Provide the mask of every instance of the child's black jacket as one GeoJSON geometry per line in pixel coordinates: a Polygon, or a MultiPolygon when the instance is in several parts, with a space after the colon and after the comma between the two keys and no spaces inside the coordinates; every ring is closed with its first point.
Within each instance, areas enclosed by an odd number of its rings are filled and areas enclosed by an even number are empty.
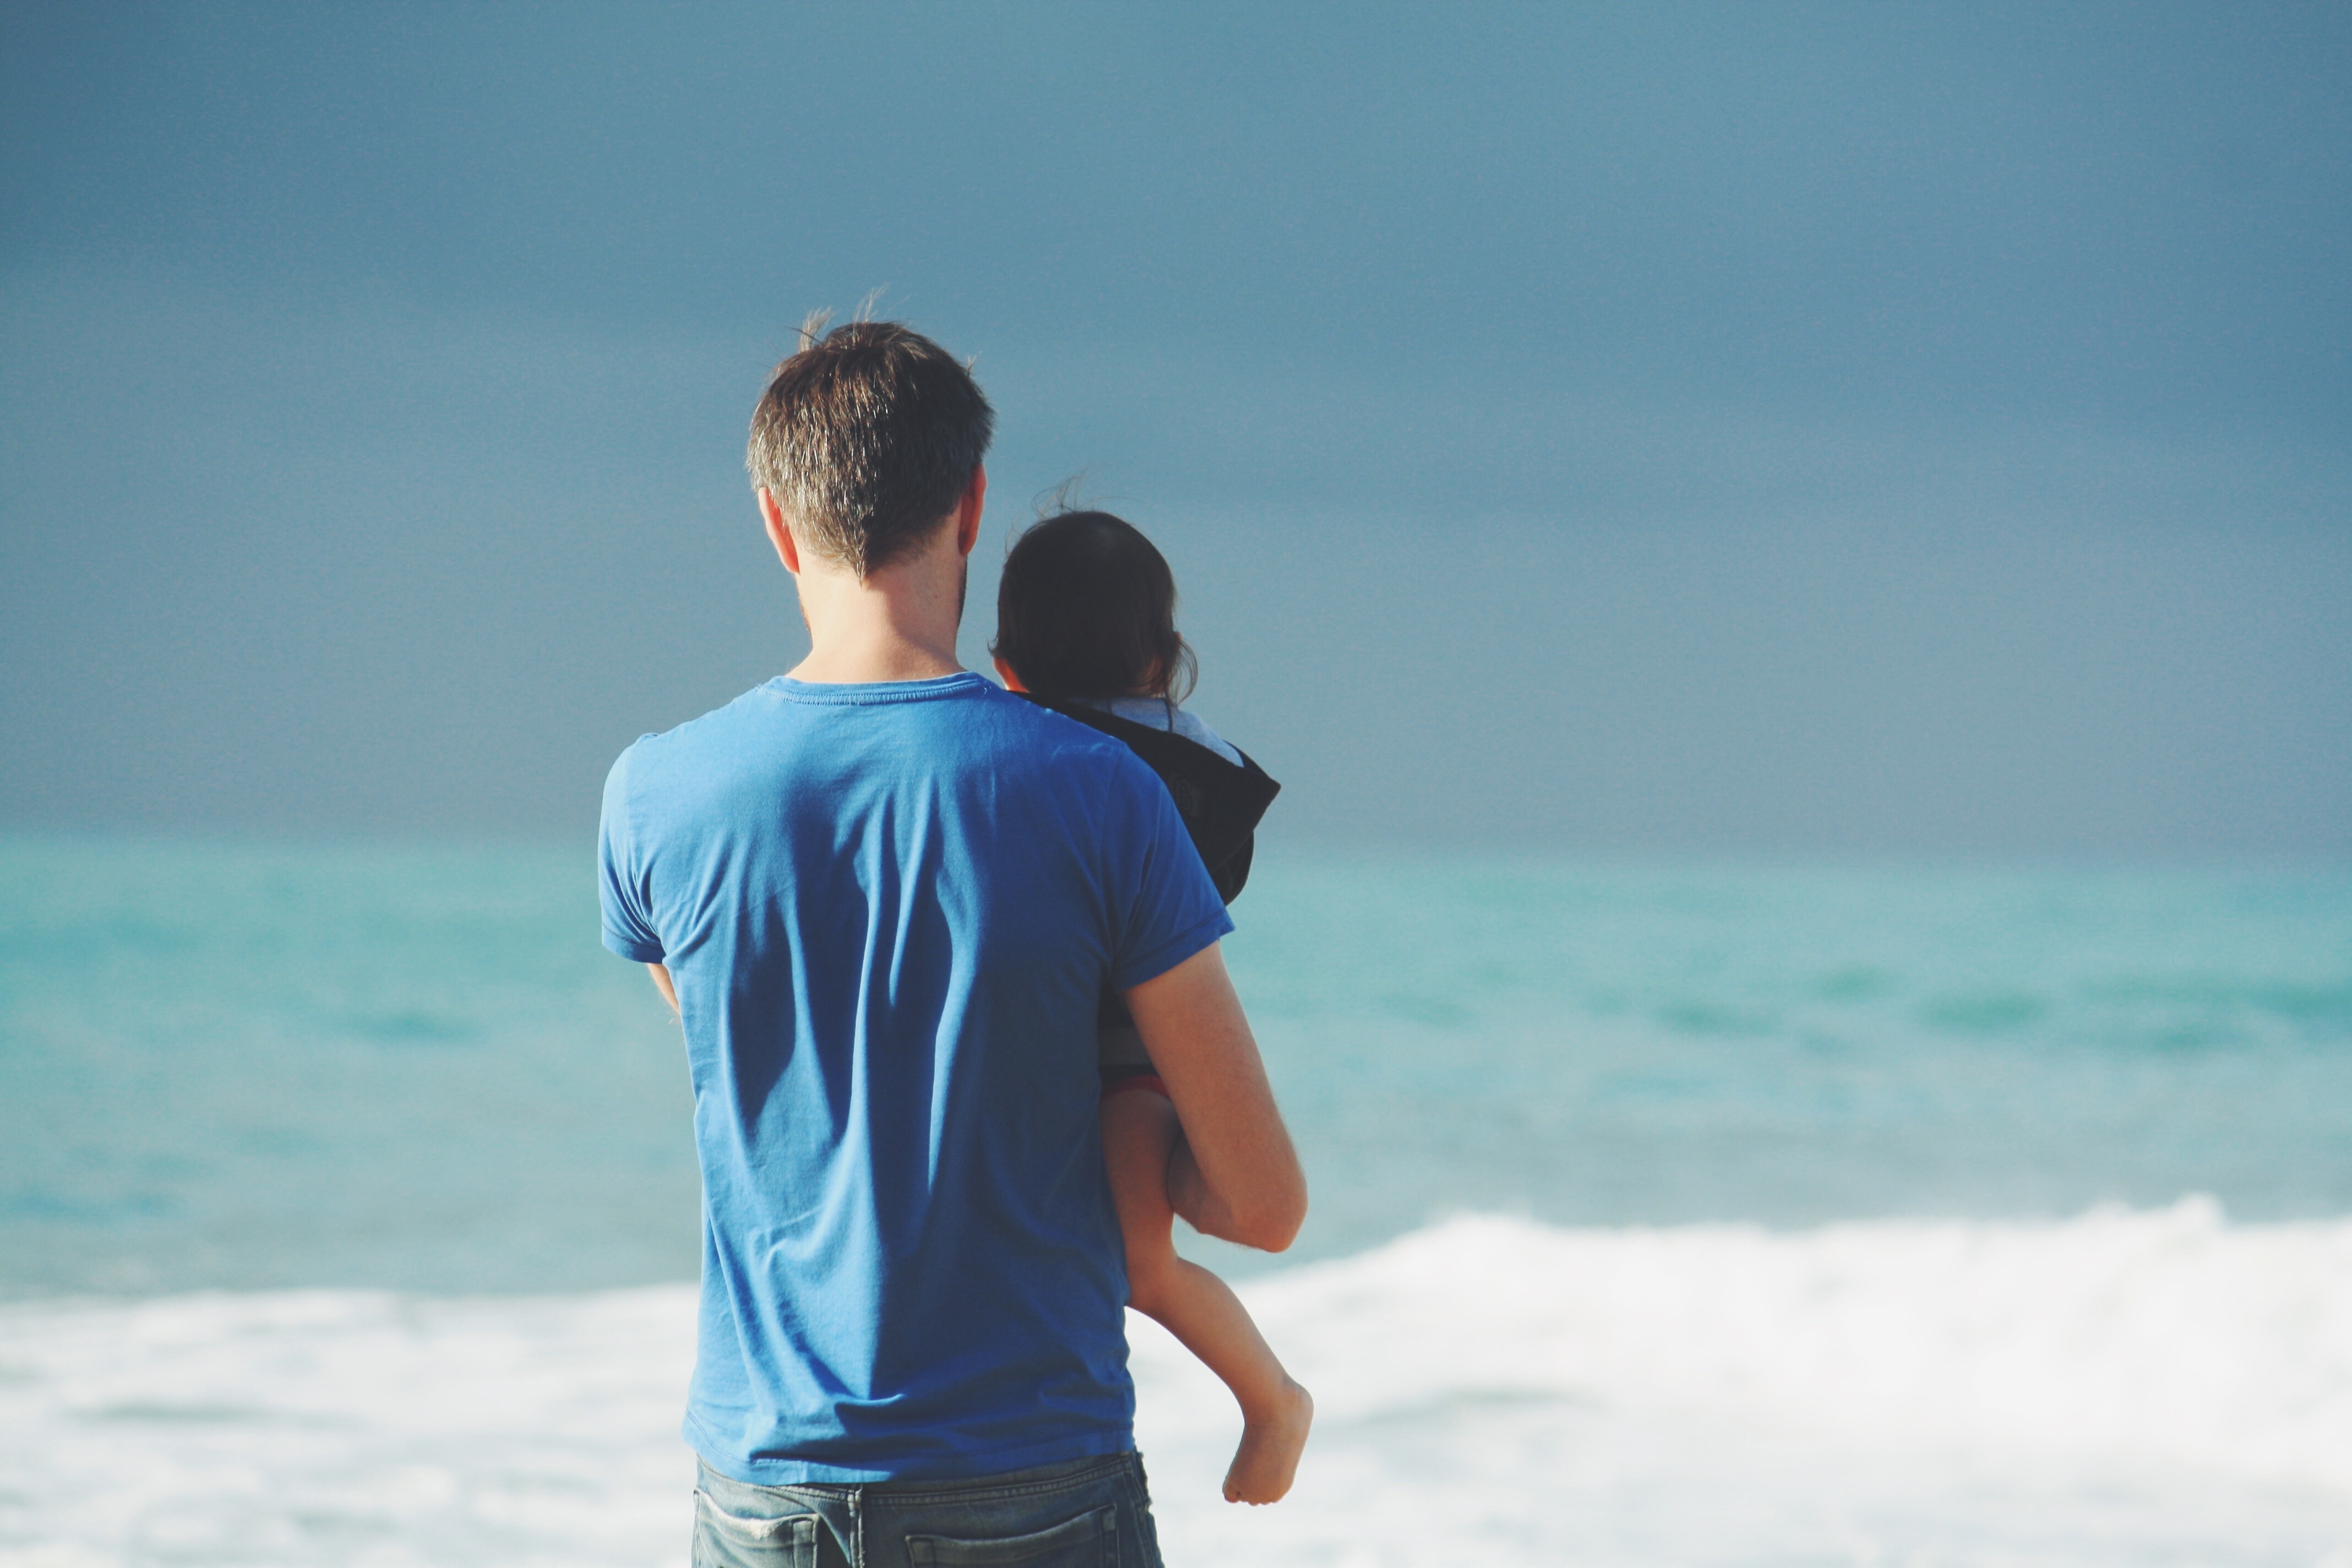
{"type": "Polygon", "coordinates": [[[1125,742],[1162,779],[1222,898],[1229,904],[1246,883],[1254,854],[1254,828],[1282,787],[1244,754],[1239,767],[1191,739],[1077,703],[1046,700],[1024,693],[1031,700],[1125,742]]]}

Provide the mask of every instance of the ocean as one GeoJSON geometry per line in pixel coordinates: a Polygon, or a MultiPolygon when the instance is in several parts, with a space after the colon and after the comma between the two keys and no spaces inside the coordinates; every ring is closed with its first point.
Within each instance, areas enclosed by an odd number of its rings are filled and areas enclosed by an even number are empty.
{"type": "MultiPolygon", "coordinates": [[[[1238,1426],[1223,1392],[1150,1322],[1131,1319],[1142,1447],[1171,1564],[2352,1564],[2352,872],[2336,868],[1638,864],[1269,851],[1240,903],[1227,952],[1310,1173],[1315,1210],[1296,1250],[1274,1260],[1193,1244],[1237,1284],[1320,1412],[1297,1492],[1272,1510],[1230,1509],[1215,1489],[1238,1426]]],[[[640,973],[601,951],[586,845],[341,846],[0,837],[0,1565],[682,1563],[692,1461],[676,1436],[688,1361],[698,1215],[676,1026],[640,973]]]]}

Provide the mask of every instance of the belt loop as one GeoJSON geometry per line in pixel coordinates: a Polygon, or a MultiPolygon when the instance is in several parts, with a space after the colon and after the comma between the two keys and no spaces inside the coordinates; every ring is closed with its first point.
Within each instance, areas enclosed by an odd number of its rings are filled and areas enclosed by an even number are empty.
{"type": "Polygon", "coordinates": [[[861,1486],[850,1488],[848,1500],[853,1526],[854,1544],[854,1561],[851,1568],[866,1568],[867,1559],[864,1531],[863,1496],[865,1488],[861,1486]]]}

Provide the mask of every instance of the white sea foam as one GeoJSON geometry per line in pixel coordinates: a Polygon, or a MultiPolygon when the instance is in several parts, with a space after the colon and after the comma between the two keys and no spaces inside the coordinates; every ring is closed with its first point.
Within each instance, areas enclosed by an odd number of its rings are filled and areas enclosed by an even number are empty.
{"type": "MultiPolygon", "coordinates": [[[[2233,1226],[2206,1200],[2153,1212],[2101,1212],[2054,1225],[1884,1222],[1781,1234],[1738,1226],[1566,1231],[1495,1216],[1456,1219],[1359,1257],[1261,1278],[1244,1294],[1320,1406],[1317,1436],[1294,1498],[1274,1510],[1229,1509],[1214,1494],[1235,1424],[1223,1390],[1150,1323],[1133,1321],[1140,1429],[1171,1563],[2288,1563],[2352,1568],[2352,1221],[2233,1226]]],[[[691,1462],[674,1436],[691,1345],[691,1292],[669,1288],[555,1298],[456,1300],[339,1291],[181,1297],[127,1303],[16,1304],[0,1313],[0,1563],[640,1564],[682,1561],[691,1462]]]]}

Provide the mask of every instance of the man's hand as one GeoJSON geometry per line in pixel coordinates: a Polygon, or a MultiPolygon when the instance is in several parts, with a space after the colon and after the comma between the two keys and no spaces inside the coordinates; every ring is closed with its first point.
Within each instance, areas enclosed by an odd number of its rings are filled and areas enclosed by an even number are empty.
{"type": "Polygon", "coordinates": [[[1165,1170],[1166,1193],[1171,1208],[1199,1233],[1245,1245],[1249,1242],[1223,1196],[1209,1184],[1179,1127],[1165,1170]]]}
{"type": "Polygon", "coordinates": [[[1280,1251],[1292,1243],[1305,1216],[1307,1200],[1304,1174],[1274,1100],[1257,1048],[1215,943],[1166,973],[1125,992],[1125,999],[1155,1067],[1175,1105],[1186,1136],[1171,1165],[1171,1200],[1203,1231],[1265,1250],[1280,1251]]]}
{"type": "Polygon", "coordinates": [[[646,965],[655,984],[675,1015],[679,1013],[679,1005],[673,981],[665,965],[657,963],[646,965]]]}

